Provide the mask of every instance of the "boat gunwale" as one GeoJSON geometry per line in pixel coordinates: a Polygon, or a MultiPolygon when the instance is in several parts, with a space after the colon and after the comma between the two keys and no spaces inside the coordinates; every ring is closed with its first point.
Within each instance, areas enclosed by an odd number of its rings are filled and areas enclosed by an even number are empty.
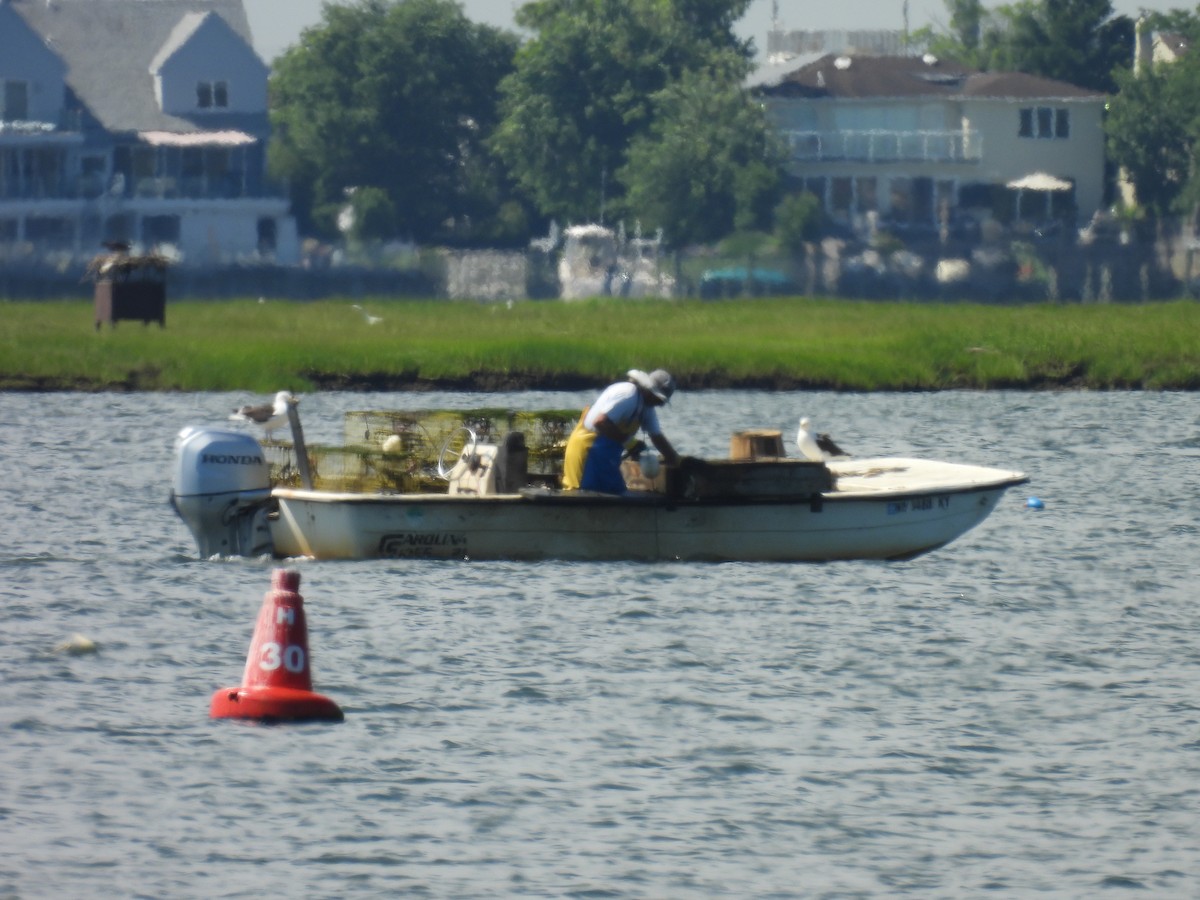
{"type": "Polygon", "coordinates": [[[482,495],[464,494],[357,492],[341,492],[281,487],[273,488],[271,495],[274,499],[323,503],[381,504],[406,503],[463,506],[475,504],[538,505],[617,507],[629,509],[771,506],[803,506],[815,503],[886,502],[908,498],[952,495],[963,496],[1006,489],[1030,482],[1029,476],[1019,472],[1009,472],[992,480],[935,486],[931,485],[907,488],[816,492],[808,495],[719,497],[699,498],[674,497],[654,492],[632,492],[623,496],[586,492],[513,493],[482,495]]]}

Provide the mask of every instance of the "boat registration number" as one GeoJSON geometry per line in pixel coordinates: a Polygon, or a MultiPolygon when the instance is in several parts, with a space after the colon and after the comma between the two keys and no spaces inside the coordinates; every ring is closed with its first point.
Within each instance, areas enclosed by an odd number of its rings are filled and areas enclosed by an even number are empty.
{"type": "Polygon", "coordinates": [[[950,505],[950,498],[945,496],[937,497],[919,497],[889,502],[887,506],[887,515],[893,515],[907,512],[928,511],[935,509],[948,509],[950,505]]]}

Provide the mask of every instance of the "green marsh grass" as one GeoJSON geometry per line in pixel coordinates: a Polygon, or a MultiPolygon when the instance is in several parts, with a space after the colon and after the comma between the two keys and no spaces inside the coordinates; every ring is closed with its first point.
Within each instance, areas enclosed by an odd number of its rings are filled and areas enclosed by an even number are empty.
{"type": "Polygon", "coordinates": [[[1200,304],[1186,301],[1132,305],[996,305],[880,302],[794,298],[739,301],[522,301],[511,305],[449,301],[357,300],[365,310],[383,320],[371,325],[350,300],[307,302],[248,300],[168,303],[166,328],[129,321],[94,329],[91,303],[77,301],[0,303],[0,389],[248,390],[269,393],[284,387],[303,391],[325,386],[399,388],[418,382],[472,384],[481,376],[505,377],[512,384],[554,386],[566,378],[599,385],[633,367],[672,369],[683,385],[812,387],[858,391],[975,388],[1200,389],[1200,304]]]}

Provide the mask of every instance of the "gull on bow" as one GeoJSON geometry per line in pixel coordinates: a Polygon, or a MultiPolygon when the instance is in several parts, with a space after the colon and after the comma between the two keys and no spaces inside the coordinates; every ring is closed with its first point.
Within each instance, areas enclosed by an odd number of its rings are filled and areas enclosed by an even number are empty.
{"type": "Polygon", "coordinates": [[[289,391],[280,391],[275,396],[273,403],[257,405],[245,405],[235,410],[229,418],[232,421],[241,421],[259,425],[264,429],[267,440],[272,440],[274,431],[289,424],[288,413],[289,404],[298,402],[289,391]]]}
{"type": "Polygon", "coordinates": [[[850,455],[835,443],[828,433],[814,433],[811,429],[811,423],[808,417],[801,417],[796,438],[797,447],[803,457],[811,461],[823,461],[833,457],[846,456],[850,455]]]}
{"type": "Polygon", "coordinates": [[[810,430],[810,421],[808,417],[801,417],[796,438],[797,448],[801,456],[810,461],[824,461],[824,456],[814,436],[810,430]]]}

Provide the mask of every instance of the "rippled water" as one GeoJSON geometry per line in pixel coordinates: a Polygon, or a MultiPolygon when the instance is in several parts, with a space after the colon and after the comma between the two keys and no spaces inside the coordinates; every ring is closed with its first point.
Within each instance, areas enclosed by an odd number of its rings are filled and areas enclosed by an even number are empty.
{"type": "MultiPolygon", "coordinates": [[[[735,429],[794,426],[801,412],[857,453],[923,455],[1024,469],[1034,481],[1005,498],[990,519],[949,547],[913,562],[806,565],[397,562],[300,563],[317,687],[346,711],[344,724],[264,727],[208,719],[211,693],[238,682],[272,562],[202,560],[167,504],[173,435],[182,425],[217,421],[248,397],[233,394],[0,396],[0,464],[6,474],[0,547],[0,897],[382,896],[711,898],[726,897],[1200,896],[1200,652],[1195,594],[1200,468],[1200,399],[1190,394],[969,393],[902,395],[679,393],[662,420],[681,452],[722,456],[735,429]],[[96,642],[97,652],[72,655],[54,648],[77,633],[96,642]],[[1042,512],[1025,508],[1031,492],[1046,501],[1042,512]]],[[[309,441],[336,440],[345,409],[494,406],[561,407],[586,403],[591,394],[327,395],[306,396],[300,405],[309,441]]]]}

